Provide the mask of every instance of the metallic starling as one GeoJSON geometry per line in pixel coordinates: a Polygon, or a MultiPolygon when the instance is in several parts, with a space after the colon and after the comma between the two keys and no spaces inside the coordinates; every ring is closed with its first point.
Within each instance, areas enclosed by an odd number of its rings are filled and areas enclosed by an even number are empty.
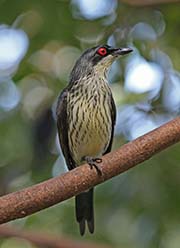
{"type": "MultiPolygon", "coordinates": [[[[130,53],[133,50],[129,48],[113,48],[107,45],[104,45],[91,48],[86,50],[77,61],[71,73],[69,84],[61,93],[59,97],[56,111],[57,115],[57,122],[60,144],[69,170],[73,169],[77,166],[81,165],[86,162],[92,167],[95,167],[98,173],[102,173],[101,172],[97,165],[102,161],[101,156],[111,151],[116,115],[116,110],[111,91],[108,85],[107,76],[108,69],[115,59],[119,58],[122,55],[130,53]]],[[[93,190],[92,187],[90,190],[80,194],[75,197],[76,211],[76,218],[80,228],[81,235],[83,235],[85,231],[85,224],[87,223],[90,233],[94,232],[93,190]]]]}

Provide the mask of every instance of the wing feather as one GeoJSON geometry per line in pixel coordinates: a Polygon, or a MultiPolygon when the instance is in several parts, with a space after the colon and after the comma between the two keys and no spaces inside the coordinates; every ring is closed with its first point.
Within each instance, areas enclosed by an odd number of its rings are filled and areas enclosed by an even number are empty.
{"type": "Polygon", "coordinates": [[[111,150],[113,141],[114,133],[114,128],[116,121],[116,108],[114,100],[112,96],[111,97],[111,113],[112,127],[111,136],[109,144],[106,150],[103,155],[109,153],[111,150]]]}
{"type": "Polygon", "coordinates": [[[75,168],[76,166],[76,165],[71,155],[69,147],[68,136],[68,126],[67,107],[67,96],[68,92],[66,88],[60,95],[58,100],[56,112],[57,116],[57,125],[59,137],[59,139],[62,151],[66,161],[68,169],[71,170],[75,168]]]}

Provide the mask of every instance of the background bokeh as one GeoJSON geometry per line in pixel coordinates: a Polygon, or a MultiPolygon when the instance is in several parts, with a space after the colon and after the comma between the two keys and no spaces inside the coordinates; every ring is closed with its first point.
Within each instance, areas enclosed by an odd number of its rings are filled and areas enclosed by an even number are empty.
{"type": "MultiPolygon", "coordinates": [[[[58,175],[66,170],[65,164],[57,141],[55,118],[55,107],[58,94],[67,83],[69,74],[75,61],[79,57],[83,50],[94,45],[107,43],[113,46],[128,46],[133,48],[133,53],[114,63],[109,73],[109,80],[116,103],[118,115],[113,149],[157,127],[178,115],[180,111],[180,22],[179,14],[180,3],[158,4],[147,6],[139,5],[135,6],[115,0],[74,0],[70,1],[62,0],[29,0],[0,0],[0,191],[1,195],[32,185],[49,178],[58,175]]],[[[95,197],[95,209],[96,227],[94,236],[87,234],[82,240],[90,240],[125,248],[180,248],[180,146],[176,145],[157,155],[152,159],[137,167],[97,187],[95,197]]],[[[13,221],[11,225],[23,229],[68,236],[81,239],[74,215],[74,198],[21,220],[13,221]]],[[[0,248],[36,247],[26,241],[11,239],[0,239],[0,248]]]]}

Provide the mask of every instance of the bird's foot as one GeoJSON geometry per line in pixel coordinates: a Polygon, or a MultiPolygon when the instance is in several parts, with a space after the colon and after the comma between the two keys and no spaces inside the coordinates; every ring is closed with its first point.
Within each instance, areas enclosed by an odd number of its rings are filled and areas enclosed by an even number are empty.
{"type": "Polygon", "coordinates": [[[102,175],[102,171],[100,167],[97,165],[102,162],[102,159],[97,157],[96,158],[87,156],[83,159],[90,165],[91,170],[94,166],[96,170],[99,175],[102,175]]]}

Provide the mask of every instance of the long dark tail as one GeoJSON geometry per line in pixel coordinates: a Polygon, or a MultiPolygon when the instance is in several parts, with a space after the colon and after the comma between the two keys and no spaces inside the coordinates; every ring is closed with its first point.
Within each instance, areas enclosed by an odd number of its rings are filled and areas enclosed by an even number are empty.
{"type": "Polygon", "coordinates": [[[76,218],[78,223],[79,221],[80,234],[83,235],[84,235],[85,231],[85,225],[87,220],[87,223],[90,234],[94,232],[94,219],[93,200],[93,188],[88,191],[89,192],[84,192],[80,194],[75,197],[76,213],[76,218]]]}

